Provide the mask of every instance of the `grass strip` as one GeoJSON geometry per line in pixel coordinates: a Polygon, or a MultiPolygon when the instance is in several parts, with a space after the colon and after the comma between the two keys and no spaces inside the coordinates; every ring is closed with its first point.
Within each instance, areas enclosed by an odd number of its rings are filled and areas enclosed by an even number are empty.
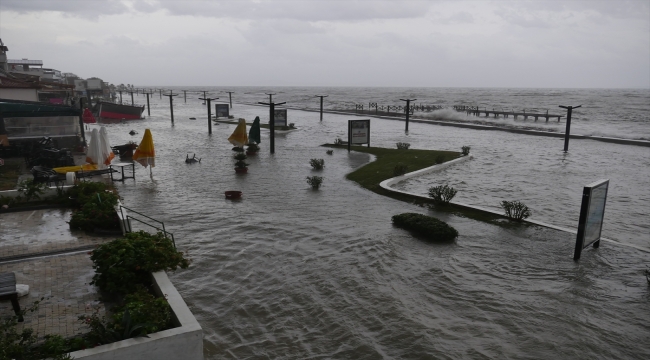
{"type": "MultiPolygon", "coordinates": [[[[435,165],[443,156],[445,162],[461,157],[461,152],[433,150],[409,149],[395,149],[360,146],[352,146],[350,150],[376,155],[376,160],[365,165],[348,174],[346,178],[357,183],[367,189],[378,194],[422,206],[430,206],[439,211],[451,212],[456,215],[482,221],[491,222],[502,219],[498,216],[450,204],[437,204],[431,199],[418,197],[389,191],[378,185],[383,181],[393,177],[393,171],[398,162],[408,166],[408,173],[435,165]]],[[[347,149],[347,145],[323,144],[324,147],[347,149]]]]}

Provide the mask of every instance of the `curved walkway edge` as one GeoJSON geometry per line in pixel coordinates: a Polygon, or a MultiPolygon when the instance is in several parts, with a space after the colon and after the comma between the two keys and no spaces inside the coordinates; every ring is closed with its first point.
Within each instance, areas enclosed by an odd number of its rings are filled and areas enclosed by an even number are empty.
{"type": "MultiPolygon", "coordinates": [[[[390,192],[397,193],[419,198],[430,200],[428,197],[413,193],[392,188],[391,186],[408,179],[429,173],[439,171],[447,167],[463,162],[471,160],[474,156],[470,154],[469,155],[447,162],[429,167],[385,180],[380,183],[380,187],[390,192]]],[[[577,230],[558,226],[535,220],[525,218],[522,222],[545,227],[573,234],[577,234],[577,230]]],[[[504,214],[493,210],[478,206],[463,203],[455,201],[451,201],[451,203],[457,206],[487,213],[506,218],[504,214]]],[[[604,238],[600,239],[618,245],[630,247],[641,251],[650,253],[650,249],[645,248],[630,244],[625,244],[615,240],[604,238]]]]}

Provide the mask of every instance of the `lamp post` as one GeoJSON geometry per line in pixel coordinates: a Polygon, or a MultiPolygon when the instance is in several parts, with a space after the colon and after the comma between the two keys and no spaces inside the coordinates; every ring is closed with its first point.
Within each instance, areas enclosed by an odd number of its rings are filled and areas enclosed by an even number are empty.
{"type": "Polygon", "coordinates": [[[173,97],[179,95],[177,94],[173,94],[170,90],[170,94],[166,94],[163,96],[168,96],[170,101],[170,105],[171,121],[173,125],[174,123],[173,106],[173,97]]]}
{"type": "Polygon", "coordinates": [[[267,103],[259,102],[258,101],[259,104],[266,105],[270,106],[270,150],[271,154],[274,154],[275,148],[275,143],[274,138],[275,132],[274,119],[274,115],[275,105],[281,105],[286,104],[286,102],[278,103],[276,104],[272,102],[267,103]]]}
{"type": "Polygon", "coordinates": [[[264,94],[269,95],[269,103],[272,103],[272,96],[277,94],[275,93],[266,93],[264,94]]]}
{"type": "Polygon", "coordinates": [[[328,95],[317,95],[314,97],[319,97],[320,99],[320,121],[324,120],[323,119],[323,99],[324,97],[328,97],[328,95]]]}
{"type": "Polygon", "coordinates": [[[208,128],[209,134],[212,134],[211,115],[211,101],[213,100],[220,99],[218,98],[198,98],[207,102],[208,121],[208,128]]]}
{"type": "Polygon", "coordinates": [[[235,93],[231,91],[227,91],[228,95],[229,93],[229,98],[230,108],[232,108],[232,93],[235,93]]]}
{"type": "Polygon", "coordinates": [[[558,107],[562,108],[567,109],[567,117],[565,134],[564,151],[565,153],[568,152],[570,133],[571,117],[573,108],[574,109],[579,108],[583,105],[575,106],[561,106],[561,105],[558,107]]]}
{"type": "Polygon", "coordinates": [[[410,109],[410,102],[413,101],[418,100],[416,99],[399,99],[402,101],[406,101],[406,107],[405,111],[406,113],[406,117],[405,132],[408,132],[409,121],[410,109]]]}

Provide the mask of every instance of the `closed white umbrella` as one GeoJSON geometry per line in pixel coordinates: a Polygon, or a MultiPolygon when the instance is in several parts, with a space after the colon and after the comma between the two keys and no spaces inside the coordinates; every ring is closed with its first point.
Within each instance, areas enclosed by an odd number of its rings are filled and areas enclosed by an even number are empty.
{"type": "Polygon", "coordinates": [[[100,161],[102,152],[101,147],[99,131],[96,128],[92,130],[89,144],[86,156],[86,162],[92,164],[96,164],[98,169],[104,169],[108,167],[102,162],[104,161],[100,161]]]}
{"type": "Polygon", "coordinates": [[[99,159],[102,160],[103,164],[107,166],[111,164],[111,161],[116,157],[112,150],[110,144],[106,128],[102,126],[99,131],[99,137],[101,153],[99,159]]]}

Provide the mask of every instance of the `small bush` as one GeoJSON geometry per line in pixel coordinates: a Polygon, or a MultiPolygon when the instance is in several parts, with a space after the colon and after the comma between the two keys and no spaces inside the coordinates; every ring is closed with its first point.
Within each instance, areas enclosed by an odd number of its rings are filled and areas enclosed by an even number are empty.
{"type": "Polygon", "coordinates": [[[500,205],[505,210],[505,214],[508,218],[513,220],[520,221],[527,218],[531,215],[531,211],[526,205],[519,201],[507,201],[503,200],[500,205]]]}
{"type": "Polygon", "coordinates": [[[410,148],[410,143],[401,142],[397,142],[399,143],[396,143],[397,149],[403,149],[405,150],[410,148]]]}
{"type": "Polygon", "coordinates": [[[288,127],[291,129],[295,129],[295,123],[289,123],[288,127]]]}
{"type": "Polygon", "coordinates": [[[308,184],[314,189],[319,189],[323,181],[323,178],[319,176],[312,176],[310,177],[306,177],[307,181],[308,184]]]}
{"type": "Polygon", "coordinates": [[[393,175],[394,177],[401,176],[407,173],[408,171],[408,166],[405,164],[400,162],[396,164],[393,171],[393,175]]]}
{"type": "Polygon", "coordinates": [[[132,322],[136,323],[145,324],[143,332],[147,334],[164,330],[172,327],[171,318],[172,320],[171,309],[166,299],[158,297],[158,298],[148,292],[144,287],[140,287],[136,292],[125,296],[124,301],[124,305],[113,309],[113,314],[112,318],[115,329],[123,332],[125,330],[120,323],[124,316],[125,311],[128,311],[132,322]]]}
{"type": "Polygon", "coordinates": [[[445,162],[446,158],[445,156],[441,154],[441,155],[436,156],[435,161],[436,164],[441,164],[445,162]]]}
{"type": "Polygon", "coordinates": [[[92,252],[91,259],[96,273],[91,283],[97,286],[102,290],[110,293],[125,294],[133,292],[141,285],[146,285],[150,283],[150,273],[162,270],[175,270],[180,267],[184,269],[189,266],[189,260],[185,259],[182,252],[176,250],[171,240],[165,237],[163,233],[151,234],[144,231],[128,233],[122,238],[101,245],[92,252]]]}
{"type": "Polygon", "coordinates": [[[325,152],[329,155],[332,155],[333,154],[333,150],[328,150],[325,152]]]}
{"type": "Polygon", "coordinates": [[[36,200],[40,199],[40,195],[44,194],[46,186],[46,183],[37,183],[31,180],[26,180],[21,182],[20,182],[18,187],[18,191],[23,194],[22,197],[27,203],[33,199],[36,200]]]}
{"type": "Polygon", "coordinates": [[[340,138],[336,138],[334,142],[335,145],[341,145],[343,144],[343,140],[340,138]]]}
{"type": "Polygon", "coordinates": [[[471,147],[469,146],[462,146],[462,154],[463,156],[467,156],[469,154],[471,147]]]}
{"type": "Polygon", "coordinates": [[[111,230],[120,228],[119,222],[119,218],[115,210],[118,200],[118,195],[111,192],[104,191],[95,193],[87,197],[85,195],[81,197],[86,201],[80,204],[81,208],[72,214],[69,224],[71,229],[79,229],[87,231],[93,231],[96,229],[104,229],[111,230]]]}
{"type": "Polygon", "coordinates": [[[440,185],[442,186],[437,186],[429,188],[429,195],[436,203],[443,204],[448,204],[453,198],[457,194],[457,190],[447,185],[440,185]]]}
{"type": "Polygon", "coordinates": [[[404,213],[392,216],[392,221],[394,225],[435,241],[450,241],[454,239],[458,236],[457,230],[450,226],[445,222],[433,217],[415,213],[404,213]]]}
{"type": "Polygon", "coordinates": [[[324,165],[324,159],[312,159],[310,160],[310,164],[314,169],[318,170],[323,169],[324,165]]]}

